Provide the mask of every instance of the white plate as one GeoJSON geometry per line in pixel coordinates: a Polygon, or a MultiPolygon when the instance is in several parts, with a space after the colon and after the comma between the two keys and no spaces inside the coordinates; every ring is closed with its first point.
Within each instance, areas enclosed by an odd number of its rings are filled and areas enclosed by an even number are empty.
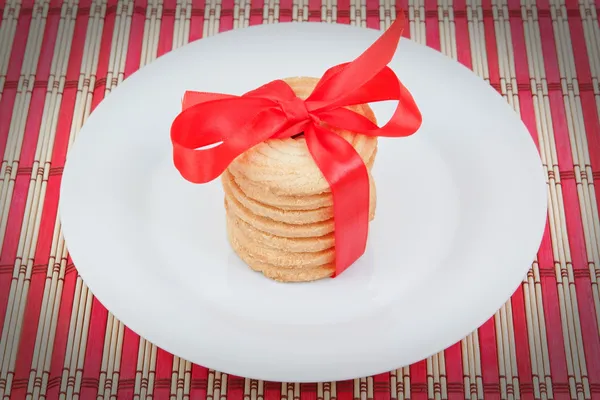
{"type": "MultiPolygon", "coordinates": [[[[301,75],[319,76],[330,66],[354,59],[379,36],[380,32],[347,26],[305,23],[256,26],[194,42],[161,58],[124,81],[90,116],[70,153],[62,181],[60,211],[65,235],[74,264],[94,294],[115,316],[139,334],[164,349],[190,361],[231,374],[274,381],[322,381],[346,379],[378,373],[416,362],[458,341],[487,320],[514,293],[533,260],[541,240],[546,216],[545,179],[536,148],[520,119],[491,87],[465,68],[436,52],[404,38],[391,65],[420,105],[424,120],[421,130],[410,138],[381,139],[374,174],[378,187],[378,213],[371,227],[367,254],[340,277],[307,284],[278,284],[251,271],[233,254],[226,240],[222,190],[219,181],[197,186],[182,179],[172,165],[169,129],[185,89],[241,94],[273,79],[301,75]]],[[[378,119],[387,120],[394,104],[374,104],[378,119]]]]}

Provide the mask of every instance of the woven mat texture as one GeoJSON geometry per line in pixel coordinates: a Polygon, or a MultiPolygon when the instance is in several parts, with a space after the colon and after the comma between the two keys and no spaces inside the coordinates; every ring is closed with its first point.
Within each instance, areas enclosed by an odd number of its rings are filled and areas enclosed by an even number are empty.
{"type": "MultiPolygon", "coordinates": [[[[600,5],[592,0],[567,1],[493,0],[307,0],[7,0],[0,4],[0,157],[0,399],[239,399],[509,399],[600,399],[600,226],[598,214],[600,191],[600,28],[597,16],[600,5]],[[159,56],[190,41],[250,25],[294,21],[322,21],[384,29],[400,7],[408,11],[411,39],[436,49],[467,66],[497,89],[521,116],[538,145],[546,171],[549,202],[548,224],[540,251],[521,287],[493,318],[462,341],[422,362],[381,375],[348,381],[313,384],[263,382],[232,376],[187,362],[146,342],[113,317],[90,293],[68,256],[57,215],[58,195],[66,152],[93,108],[124,79],[159,56]]],[[[103,256],[110,262],[110,249],[103,256]]]]}

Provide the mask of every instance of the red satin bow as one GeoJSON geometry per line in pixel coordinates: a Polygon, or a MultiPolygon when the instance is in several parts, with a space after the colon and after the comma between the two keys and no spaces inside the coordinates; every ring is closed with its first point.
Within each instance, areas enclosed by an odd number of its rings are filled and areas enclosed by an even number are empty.
{"type": "Polygon", "coordinates": [[[171,130],[174,164],[184,178],[194,183],[206,183],[218,177],[236,157],[263,141],[273,138],[287,138],[304,131],[308,149],[331,188],[335,223],[336,275],[340,274],[364,253],[368,234],[369,186],[367,170],[361,158],[347,141],[324,127],[323,124],[370,136],[401,137],[410,135],[417,131],[421,123],[421,115],[411,95],[387,65],[392,59],[404,28],[405,16],[401,12],[397,19],[381,37],[354,61],[332,67],[322,77],[309,97],[303,102],[284,81],[276,80],[241,96],[214,93],[186,92],[183,101],[183,110],[174,120],[171,130]],[[348,106],[397,99],[398,105],[390,121],[380,128],[363,116],[344,108],[348,106]],[[217,144],[209,149],[203,147],[217,144]]]}

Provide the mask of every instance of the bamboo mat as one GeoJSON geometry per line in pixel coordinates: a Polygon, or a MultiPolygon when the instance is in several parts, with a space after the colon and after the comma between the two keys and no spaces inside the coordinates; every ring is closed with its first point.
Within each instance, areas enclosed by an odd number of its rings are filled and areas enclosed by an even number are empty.
{"type": "Polygon", "coordinates": [[[597,16],[600,4],[593,1],[527,0],[373,0],[187,0],[5,0],[0,29],[0,278],[0,399],[198,399],[410,399],[600,399],[600,226],[598,214],[600,192],[600,28],[597,16]],[[538,256],[522,286],[493,318],[461,342],[427,360],[388,373],[351,381],[310,384],[261,382],[228,375],[193,364],[165,352],[132,333],[92,296],[69,259],[57,217],[59,187],[66,153],[92,109],[127,76],[159,56],[190,41],[247,25],[293,21],[322,21],[381,28],[389,25],[397,7],[408,10],[411,37],[465,64],[495,87],[519,113],[538,144],[548,176],[549,221],[538,256]]]}

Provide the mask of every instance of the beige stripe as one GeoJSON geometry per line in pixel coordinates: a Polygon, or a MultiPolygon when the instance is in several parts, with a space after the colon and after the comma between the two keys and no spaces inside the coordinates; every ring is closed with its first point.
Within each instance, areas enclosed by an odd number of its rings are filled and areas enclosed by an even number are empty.
{"type": "Polygon", "coordinates": [[[170,393],[170,399],[175,400],[179,400],[184,398],[185,374],[185,366],[186,362],[185,360],[175,356],[173,359],[172,368],[171,384],[170,393]]]}
{"type": "Polygon", "coordinates": [[[406,400],[410,399],[411,390],[410,381],[410,370],[409,365],[405,367],[401,368],[390,372],[390,377],[391,397],[400,400],[406,400]]]}
{"type": "Polygon", "coordinates": [[[379,12],[380,26],[380,30],[384,31],[390,26],[396,15],[395,5],[392,0],[379,0],[379,12]]]}
{"type": "Polygon", "coordinates": [[[334,382],[323,382],[317,384],[317,398],[320,400],[331,400],[336,398],[336,383],[334,382]]]}
{"type": "Polygon", "coordinates": [[[279,0],[264,0],[263,7],[263,24],[269,24],[279,22],[279,6],[280,8],[279,0]]]}
{"type": "MultiPolygon", "coordinates": [[[[5,5],[2,21],[0,25],[0,100],[1,100],[7,73],[10,57],[12,50],[16,29],[21,7],[20,1],[15,0],[8,0],[5,5]]],[[[0,175],[1,178],[4,175],[0,175]]]]}
{"type": "MultiPolygon", "coordinates": [[[[50,256],[48,263],[42,303],[41,307],[28,387],[27,398],[37,399],[41,396],[45,396],[59,310],[61,299],[63,282],[67,260],[66,246],[62,237],[58,216],[55,225],[50,256]]],[[[77,4],[75,0],[64,1],[61,10],[61,18],[58,29],[56,42],[47,89],[46,102],[53,102],[54,109],[51,116],[45,116],[42,122],[40,135],[42,139],[49,135],[50,147],[47,151],[47,161],[44,166],[49,172],[52,149],[65,82],[77,11],[77,4]]]]}
{"type": "Polygon", "coordinates": [[[250,9],[251,5],[251,0],[234,0],[234,21],[233,28],[236,29],[243,28],[249,26],[250,9]]]}
{"type": "Polygon", "coordinates": [[[157,56],[161,22],[162,17],[163,5],[162,1],[158,0],[148,0],[145,24],[144,29],[144,37],[142,43],[142,50],[140,67],[142,67],[153,61],[157,56]]]}
{"type": "Polygon", "coordinates": [[[283,400],[293,400],[294,398],[294,383],[283,382],[281,383],[280,392],[280,399],[283,400]]]}
{"type": "Polygon", "coordinates": [[[203,37],[211,36],[217,34],[219,30],[220,15],[221,9],[221,0],[206,0],[203,31],[203,37]]]}
{"type": "MultiPolygon", "coordinates": [[[[54,130],[45,127],[44,123],[52,124],[56,99],[56,95],[48,94],[45,99],[40,137],[37,143],[17,252],[9,294],[6,314],[0,344],[0,397],[10,395],[18,346],[26,303],[40,223],[49,169],[49,164],[53,141],[54,130]]],[[[8,214],[14,185],[29,106],[49,6],[47,2],[39,1],[35,4],[16,98],[8,138],[8,144],[2,165],[1,175],[4,179],[0,184],[0,211],[3,215],[0,224],[0,246],[2,246],[6,225],[6,218],[8,214]]]]}
{"type": "Polygon", "coordinates": [[[152,397],[153,393],[155,374],[155,369],[157,353],[157,347],[153,345],[149,342],[142,338],[140,338],[139,345],[134,392],[134,400],[147,399],[145,398],[152,397]]]}
{"type": "Polygon", "coordinates": [[[321,8],[321,18],[322,22],[333,23],[337,23],[337,0],[323,0],[321,8]]]}
{"type": "Polygon", "coordinates": [[[192,0],[178,0],[176,10],[172,48],[175,49],[180,47],[188,43],[190,34],[190,28],[192,5],[192,0]]]}
{"type": "MultiPolygon", "coordinates": [[[[598,118],[600,119],[600,27],[594,2],[587,0],[579,1],[580,5],[580,14],[582,20],[587,51],[590,67],[593,89],[595,95],[598,118]]],[[[589,192],[593,216],[590,220],[583,221],[593,226],[596,234],[595,242],[589,240],[586,233],[586,247],[588,250],[588,259],[593,291],[594,301],[599,332],[600,334],[600,286],[599,282],[600,278],[600,219],[598,215],[598,209],[594,205],[598,204],[596,198],[595,191],[590,187],[589,192]],[[590,250],[593,252],[590,256],[590,250]]],[[[588,174],[587,178],[590,184],[594,182],[587,167],[588,174]]]]}
{"type": "Polygon", "coordinates": [[[438,0],[438,14],[441,48],[441,52],[455,60],[457,59],[457,50],[455,26],[454,19],[453,4],[452,0],[438,0]]]}
{"type": "Polygon", "coordinates": [[[437,400],[446,399],[448,398],[447,393],[446,376],[444,352],[443,351],[430,357],[426,360],[427,372],[427,380],[428,398],[437,400]]]}
{"type": "MultiPolygon", "coordinates": [[[[594,276],[594,266],[600,265],[598,258],[600,235],[600,228],[598,228],[598,210],[596,205],[590,161],[585,132],[585,128],[573,53],[566,7],[562,1],[551,1],[551,14],[553,18],[553,25],[561,78],[561,83],[575,172],[579,202],[582,215],[588,262],[591,263],[590,269],[594,276]]],[[[570,337],[573,344],[572,351],[576,381],[580,372],[583,388],[577,386],[578,396],[583,389],[583,396],[587,399],[591,397],[585,359],[575,285],[568,286],[571,298],[572,326],[573,330],[570,337]]],[[[596,303],[596,312],[600,311],[596,303]]]]}
{"type": "Polygon", "coordinates": [[[363,27],[361,28],[366,28],[366,18],[367,14],[366,7],[366,0],[350,0],[350,24],[356,26],[363,27]]]}
{"type": "Polygon", "coordinates": [[[425,9],[424,4],[424,0],[408,0],[408,15],[410,31],[410,35],[411,39],[418,43],[425,45],[426,43],[425,9]]]}
{"type": "Polygon", "coordinates": [[[305,21],[304,22],[308,21],[309,13],[308,0],[293,0],[292,11],[292,20],[299,22],[305,21]]]}
{"type": "Polygon", "coordinates": [[[546,399],[553,397],[551,375],[547,343],[546,330],[542,298],[541,286],[538,263],[535,261],[523,284],[523,288],[526,312],[527,328],[531,361],[534,395],[535,398],[546,399]]]}
{"type": "MultiPolygon", "coordinates": [[[[551,373],[546,331],[539,267],[536,259],[523,285],[527,322],[529,344],[533,378],[534,392],[535,397],[540,399],[553,398],[551,373]]],[[[547,151],[547,136],[548,132],[546,123],[547,119],[541,116],[540,112],[548,113],[545,102],[547,98],[547,84],[543,67],[543,52],[541,46],[539,26],[533,10],[526,4],[522,9],[522,14],[532,95],[536,117],[538,137],[544,166],[549,177],[553,166],[549,167],[547,155],[553,153],[547,151]]],[[[554,180],[547,182],[550,188],[555,186],[554,180]]]]}
{"type": "MultiPolygon", "coordinates": [[[[81,382],[87,339],[90,315],[93,297],[78,275],[76,283],[72,309],[60,390],[60,399],[77,399],[79,395],[79,389],[81,382]]],[[[83,123],[90,113],[92,96],[96,78],[96,73],[103,29],[103,23],[106,10],[106,1],[96,0],[91,6],[78,85],[78,89],[70,132],[69,149],[74,141],[83,123]]]]}
{"type": "MultiPolygon", "coordinates": [[[[509,300],[494,317],[496,332],[501,391],[501,399],[516,399],[520,398],[518,375],[511,301],[509,300]]],[[[520,113],[517,88],[511,30],[509,22],[508,6],[506,0],[497,0],[492,3],[499,61],[501,92],[518,114],[520,113]]]]}

